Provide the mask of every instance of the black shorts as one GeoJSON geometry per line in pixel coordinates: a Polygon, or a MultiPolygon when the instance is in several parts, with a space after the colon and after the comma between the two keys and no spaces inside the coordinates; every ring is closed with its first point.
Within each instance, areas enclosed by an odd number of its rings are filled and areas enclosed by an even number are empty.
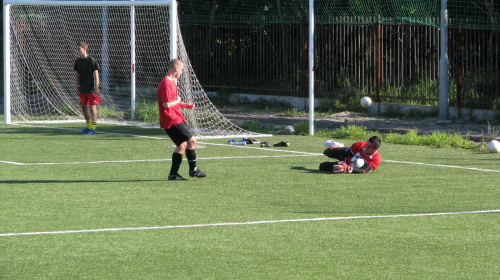
{"type": "Polygon", "coordinates": [[[345,161],[347,155],[348,157],[349,153],[345,151],[349,148],[342,147],[337,147],[339,148],[328,148],[322,153],[326,156],[330,158],[334,158],[341,161],[345,161]]]}
{"type": "Polygon", "coordinates": [[[169,129],[165,129],[166,132],[173,142],[178,146],[192,138],[193,136],[186,123],[183,122],[175,126],[170,127],[169,129]]]}

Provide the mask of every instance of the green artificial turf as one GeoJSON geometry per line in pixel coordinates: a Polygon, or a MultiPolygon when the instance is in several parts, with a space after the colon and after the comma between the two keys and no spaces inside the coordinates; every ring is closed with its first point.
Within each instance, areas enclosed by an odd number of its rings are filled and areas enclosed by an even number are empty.
{"type": "MultiPolygon", "coordinates": [[[[76,124],[20,126],[0,124],[0,275],[0,279],[497,279],[500,275],[500,155],[462,149],[438,148],[381,143],[382,165],[371,174],[330,174],[318,171],[319,163],[329,160],[322,155],[324,138],[283,135],[258,139],[269,143],[289,142],[291,147],[229,146],[226,139],[198,139],[198,167],[209,175],[206,179],[190,178],[187,182],[167,181],[173,144],[161,129],[100,125],[97,135],[81,135],[76,124]]],[[[188,165],[185,159],[179,173],[188,178],[188,165]]],[[[349,146],[353,140],[336,139],[349,146]]]]}

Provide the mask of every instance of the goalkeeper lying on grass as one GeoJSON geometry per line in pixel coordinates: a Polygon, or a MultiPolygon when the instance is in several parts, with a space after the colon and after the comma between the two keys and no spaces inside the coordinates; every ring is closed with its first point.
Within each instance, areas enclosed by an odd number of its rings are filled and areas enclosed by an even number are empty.
{"type": "Polygon", "coordinates": [[[326,149],[323,153],[328,157],[337,159],[339,161],[333,162],[324,162],[319,165],[319,170],[324,171],[332,172],[336,174],[339,173],[368,173],[376,169],[381,164],[381,156],[378,150],[381,144],[381,140],[376,136],[371,136],[367,142],[362,141],[354,143],[349,147],[332,146],[326,149]]]}

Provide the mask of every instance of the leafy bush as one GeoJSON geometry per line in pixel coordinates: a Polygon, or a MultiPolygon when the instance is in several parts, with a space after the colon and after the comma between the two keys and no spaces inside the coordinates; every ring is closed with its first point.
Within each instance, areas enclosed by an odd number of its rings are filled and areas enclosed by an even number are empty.
{"type": "Polygon", "coordinates": [[[293,125],[295,132],[295,134],[299,135],[303,135],[305,136],[309,134],[309,123],[307,122],[298,122],[293,125]]]}
{"type": "Polygon", "coordinates": [[[308,116],[309,114],[309,113],[304,111],[300,111],[295,107],[293,108],[289,108],[285,111],[279,114],[279,115],[286,116],[294,117],[301,116],[308,116]]]}
{"type": "Polygon", "coordinates": [[[155,123],[155,124],[159,122],[159,118],[158,103],[156,102],[140,102],[136,104],[136,107],[134,120],[136,120],[142,122],[151,123],[155,123]]]}
{"type": "MultiPolygon", "coordinates": [[[[430,146],[440,148],[454,148],[475,149],[479,149],[483,146],[470,141],[468,136],[464,138],[458,133],[450,134],[440,132],[436,132],[431,134],[427,134],[419,135],[416,131],[411,131],[404,134],[389,133],[379,135],[382,141],[388,143],[410,145],[430,146]]],[[[368,133],[365,127],[353,125],[346,126],[343,126],[335,130],[324,130],[320,131],[315,134],[316,137],[338,139],[352,139],[358,141],[366,140],[374,134],[372,133],[368,133]]]]}
{"type": "Polygon", "coordinates": [[[274,127],[271,125],[265,125],[258,121],[245,121],[241,126],[242,128],[247,130],[249,131],[261,133],[266,133],[270,134],[273,133],[274,127]]]}
{"type": "Polygon", "coordinates": [[[117,110],[112,107],[100,105],[99,107],[98,105],[98,113],[100,118],[113,117],[117,116],[120,117],[124,117],[124,112],[120,111],[117,110]]]}
{"type": "Polygon", "coordinates": [[[351,125],[347,125],[349,126],[343,126],[333,131],[325,130],[320,131],[314,135],[325,138],[335,138],[359,140],[366,140],[370,137],[368,132],[367,132],[365,127],[361,126],[351,125]]]}

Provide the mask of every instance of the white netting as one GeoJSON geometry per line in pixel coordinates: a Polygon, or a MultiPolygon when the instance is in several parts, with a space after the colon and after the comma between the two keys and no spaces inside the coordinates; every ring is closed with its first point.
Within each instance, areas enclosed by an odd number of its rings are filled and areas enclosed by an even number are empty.
{"type": "MultiPolygon", "coordinates": [[[[131,88],[131,7],[111,6],[74,6],[12,5],[10,14],[11,46],[11,113],[12,122],[83,120],[76,90],[75,72],[72,67],[77,56],[76,45],[77,41],[87,41],[89,45],[89,54],[97,60],[101,66],[101,92],[102,105],[99,105],[99,121],[130,121],[132,113],[131,88]]],[[[140,110],[156,110],[156,91],[159,82],[166,73],[170,59],[169,6],[135,6],[135,46],[136,108],[135,115],[143,115],[140,110]]],[[[196,136],[232,136],[257,134],[244,130],[228,121],[213,105],[202,88],[192,68],[183,43],[178,25],[178,57],[185,62],[185,70],[179,82],[181,98],[186,102],[193,102],[197,105],[194,110],[184,110],[187,121],[196,136]]]]}

